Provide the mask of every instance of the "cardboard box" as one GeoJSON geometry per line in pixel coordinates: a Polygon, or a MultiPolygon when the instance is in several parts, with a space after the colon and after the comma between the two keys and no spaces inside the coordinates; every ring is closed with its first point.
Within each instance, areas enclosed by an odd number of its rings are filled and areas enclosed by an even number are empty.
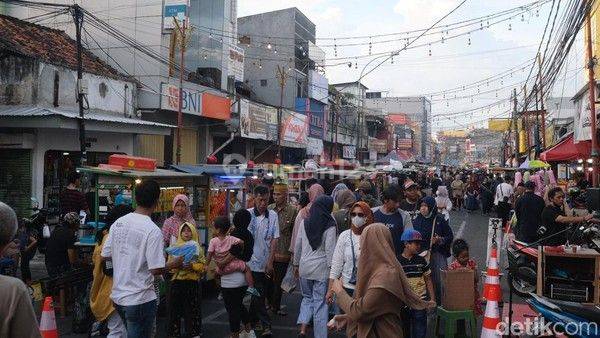
{"type": "Polygon", "coordinates": [[[444,286],[442,296],[442,305],[444,309],[453,311],[458,310],[466,310],[473,309],[474,305],[474,270],[461,269],[460,270],[442,271],[442,281],[444,286]]]}

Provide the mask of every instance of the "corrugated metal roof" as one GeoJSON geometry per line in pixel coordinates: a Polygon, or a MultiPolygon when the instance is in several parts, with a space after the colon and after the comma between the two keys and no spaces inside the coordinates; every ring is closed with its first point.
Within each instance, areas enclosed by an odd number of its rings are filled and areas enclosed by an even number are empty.
{"type": "Polygon", "coordinates": [[[213,165],[172,165],[171,168],[182,172],[194,174],[205,174],[211,176],[251,176],[252,173],[244,168],[237,166],[213,165]]]}
{"type": "MultiPolygon", "coordinates": [[[[29,105],[0,105],[0,118],[5,117],[41,117],[57,115],[69,118],[78,119],[79,115],[78,111],[66,108],[44,107],[29,105]]],[[[84,116],[85,120],[90,120],[114,123],[120,123],[167,128],[175,128],[175,126],[132,118],[106,113],[87,110],[84,116]]]]}

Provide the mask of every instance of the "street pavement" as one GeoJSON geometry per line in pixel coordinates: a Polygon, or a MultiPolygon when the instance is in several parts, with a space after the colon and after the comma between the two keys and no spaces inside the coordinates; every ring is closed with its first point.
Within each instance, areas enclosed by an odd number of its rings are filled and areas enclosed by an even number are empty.
{"type": "MultiPolygon", "coordinates": [[[[480,210],[469,214],[465,211],[451,212],[450,223],[456,238],[462,237],[470,244],[470,254],[476,261],[480,270],[485,270],[485,261],[487,238],[488,217],[481,215],[480,210]]],[[[213,290],[207,290],[203,296],[202,308],[203,320],[203,337],[228,337],[229,332],[228,327],[227,315],[222,301],[217,299],[217,293],[213,290]]],[[[301,298],[300,293],[296,292],[290,295],[284,294],[282,302],[288,314],[287,316],[273,316],[273,329],[274,337],[288,337],[297,335],[297,327],[296,322],[301,298]]],[[[57,313],[57,325],[61,337],[86,337],[86,335],[77,335],[71,333],[71,317],[60,319],[57,313]]],[[[34,278],[43,276],[45,273],[43,265],[43,259],[36,259],[32,264],[34,278]]],[[[157,328],[159,337],[165,337],[166,320],[165,316],[159,316],[157,328]]],[[[430,317],[428,337],[435,337],[433,330],[434,322],[434,317],[430,317]]],[[[508,290],[504,279],[502,283],[504,300],[508,300],[508,290]]],[[[344,337],[342,334],[331,334],[330,337],[344,337]]],[[[481,327],[481,318],[478,318],[478,331],[481,327]]],[[[485,280],[481,279],[481,286],[485,280]]]]}

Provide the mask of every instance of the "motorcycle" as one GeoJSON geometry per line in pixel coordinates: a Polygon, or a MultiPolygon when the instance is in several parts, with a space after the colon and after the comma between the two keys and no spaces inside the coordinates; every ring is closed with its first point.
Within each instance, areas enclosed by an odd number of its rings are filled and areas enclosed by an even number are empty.
{"type": "MultiPolygon", "coordinates": [[[[592,305],[584,305],[580,303],[556,300],[541,296],[532,293],[526,300],[531,309],[539,313],[548,321],[554,324],[553,328],[560,331],[570,337],[580,337],[584,338],[591,337],[600,337],[600,307],[592,305]]],[[[537,332],[544,335],[547,332],[537,332]]]]}
{"type": "MultiPolygon", "coordinates": [[[[538,252],[536,243],[527,243],[513,239],[509,243],[507,249],[507,255],[509,275],[508,278],[509,287],[518,295],[523,298],[529,298],[529,294],[536,293],[538,252]]],[[[600,228],[599,224],[583,223],[570,227],[569,242],[572,245],[583,245],[600,252],[600,228]]],[[[598,218],[598,214],[593,217],[598,218]]]]}

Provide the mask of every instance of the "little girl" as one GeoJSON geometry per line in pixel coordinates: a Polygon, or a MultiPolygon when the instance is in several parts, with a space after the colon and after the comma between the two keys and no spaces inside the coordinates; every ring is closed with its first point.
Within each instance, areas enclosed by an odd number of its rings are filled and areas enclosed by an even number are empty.
{"type": "Polygon", "coordinates": [[[474,311],[477,316],[479,316],[483,314],[481,303],[481,299],[479,295],[478,288],[478,272],[476,262],[472,259],[470,259],[469,252],[469,247],[467,243],[464,239],[458,239],[455,240],[452,244],[452,252],[455,259],[449,266],[448,270],[470,269],[474,271],[475,280],[474,287],[474,296],[475,302],[474,307],[474,311]]]}
{"type": "Polygon", "coordinates": [[[229,235],[231,228],[230,220],[225,216],[220,216],[216,218],[215,217],[214,226],[217,232],[217,237],[212,238],[209,243],[207,264],[210,264],[213,258],[218,263],[228,260],[231,256],[231,260],[226,265],[221,268],[217,265],[216,273],[220,275],[227,275],[236,272],[244,272],[246,281],[249,286],[247,292],[248,293],[258,296],[258,292],[254,287],[254,283],[251,271],[245,262],[231,254],[230,249],[235,246],[243,246],[244,242],[239,238],[229,235]]]}

